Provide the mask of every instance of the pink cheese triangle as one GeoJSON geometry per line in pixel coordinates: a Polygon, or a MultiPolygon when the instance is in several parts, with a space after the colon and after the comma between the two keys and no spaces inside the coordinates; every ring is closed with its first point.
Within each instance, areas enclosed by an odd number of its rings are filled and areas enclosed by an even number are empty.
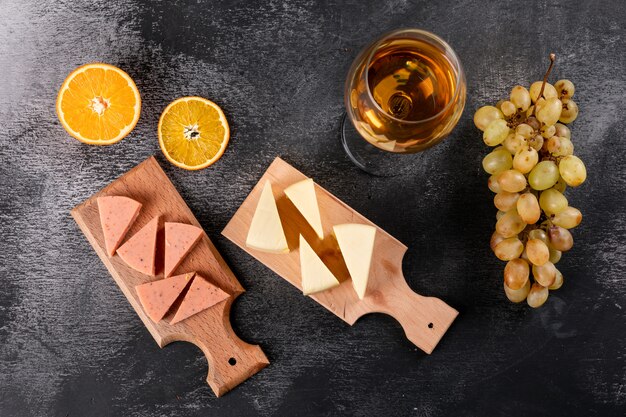
{"type": "Polygon", "coordinates": [[[107,254],[112,258],[131,226],[134,222],[140,211],[142,204],[130,198],[121,196],[107,196],[97,198],[98,209],[106,247],[107,254]]]}
{"type": "Polygon", "coordinates": [[[121,259],[130,267],[146,275],[155,275],[155,255],[159,216],[154,218],[118,249],[117,252],[121,259]]]}
{"type": "Polygon", "coordinates": [[[195,226],[181,223],[177,223],[165,222],[165,247],[164,274],[166,277],[170,276],[202,236],[203,230],[195,226]]]}
{"type": "Polygon", "coordinates": [[[190,317],[215,305],[228,298],[230,296],[218,287],[212,284],[200,275],[196,274],[194,279],[177,312],[170,324],[175,324],[190,317]]]}
{"type": "Polygon", "coordinates": [[[135,287],[140,301],[144,310],[151,320],[158,323],[167,313],[170,308],[192,279],[194,272],[168,278],[139,285],[135,287]]]}

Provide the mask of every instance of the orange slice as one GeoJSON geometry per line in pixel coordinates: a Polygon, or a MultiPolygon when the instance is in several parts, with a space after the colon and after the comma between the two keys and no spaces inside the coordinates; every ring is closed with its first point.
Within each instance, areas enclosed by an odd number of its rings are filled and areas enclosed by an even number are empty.
{"type": "Polygon", "coordinates": [[[140,116],[141,102],[139,92],[134,82],[127,73],[116,67],[101,63],[93,63],[84,65],[74,70],[65,80],[58,94],[56,106],[57,114],[62,125],[70,135],[82,142],[94,145],[109,145],[119,141],[129,134],[135,126],[140,116]]]}
{"type": "Polygon", "coordinates": [[[220,158],[224,152],[229,140],[230,132],[226,118],[221,108],[211,101],[200,97],[184,97],[176,100],[168,105],[161,115],[158,126],[158,134],[160,147],[168,160],[178,167],[189,170],[198,170],[208,167],[220,158]]]}

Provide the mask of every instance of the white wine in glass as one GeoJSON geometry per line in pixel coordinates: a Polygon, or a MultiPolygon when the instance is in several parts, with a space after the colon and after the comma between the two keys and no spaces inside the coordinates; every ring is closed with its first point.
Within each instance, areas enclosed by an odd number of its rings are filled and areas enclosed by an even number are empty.
{"type": "Polygon", "coordinates": [[[457,123],[465,106],[466,84],[461,63],[452,48],[444,41],[432,33],[416,29],[400,29],[384,35],[362,51],[354,61],[348,74],[345,89],[345,101],[347,112],[342,128],[342,142],[349,157],[358,166],[371,174],[384,176],[400,174],[416,161],[406,154],[413,154],[437,144],[449,134],[457,123]]]}

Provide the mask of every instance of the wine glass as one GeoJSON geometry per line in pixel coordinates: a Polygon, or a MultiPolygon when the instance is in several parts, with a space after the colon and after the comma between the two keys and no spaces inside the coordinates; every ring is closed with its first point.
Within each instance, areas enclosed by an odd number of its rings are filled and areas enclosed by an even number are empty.
{"type": "Polygon", "coordinates": [[[360,52],[350,68],[345,85],[345,103],[347,111],[342,123],[342,142],[347,155],[358,167],[371,174],[379,176],[390,176],[400,174],[416,163],[415,157],[409,156],[437,144],[449,134],[457,123],[463,111],[466,97],[466,81],[460,61],[451,47],[437,35],[418,29],[401,29],[385,34],[360,52]]]}

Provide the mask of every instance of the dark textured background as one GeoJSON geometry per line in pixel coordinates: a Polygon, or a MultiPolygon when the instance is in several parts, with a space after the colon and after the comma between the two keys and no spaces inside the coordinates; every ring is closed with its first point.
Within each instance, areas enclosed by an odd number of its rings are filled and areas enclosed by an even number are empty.
{"type": "Polygon", "coordinates": [[[0,416],[310,416],[314,415],[395,416],[623,416],[626,412],[626,228],[625,207],[626,5],[623,1],[502,2],[310,1],[42,1],[0,0],[0,416]],[[207,365],[199,349],[181,342],[159,350],[69,215],[71,207],[154,153],[248,291],[236,303],[230,318],[242,339],[262,345],[272,364],[224,397],[216,399],[205,382],[207,365]],[[409,246],[404,265],[406,279],[417,292],[441,297],[460,311],[460,315],[431,357],[414,348],[391,317],[368,315],[351,328],[219,235],[224,226],[274,157],[280,155],[409,246]],[[551,50],[559,56],[552,81],[566,76],[575,82],[581,114],[572,127],[576,153],[586,162],[589,176],[584,186],[567,192],[571,204],[582,209],[584,221],[574,232],[576,245],[558,264],[566,283],[539,311],[507,302],[502,291],[502,263],[491,254],[488,244],[496,215],[480,162],[487,150],[470,119],[476,108],[507,95],[511,87],[541,79],[551,50]],[[381,33],[397,27],[421,27],[438,33],[456,49],[465,67],[469,89],[466,111],[453,135],[439,146],[422,154],[410,176],[378,180],[359,171],[344,156],[338,137],[344,76],[358,50],[381,33]],[[135,79],[143,98],[142,116],[134,132],[119,144],[105,148],[85,146],[68,136],[57,121],[53,105],[60,84],[72,69],[91,60],[119,65],[135,79]],[[223,158],[211,168],[195,173],[176,169],[161,156],[155,135],[159,114],[171,100],[184,95],[201,95],[221,104],[232,126],[232,140],[223,158]]]}

